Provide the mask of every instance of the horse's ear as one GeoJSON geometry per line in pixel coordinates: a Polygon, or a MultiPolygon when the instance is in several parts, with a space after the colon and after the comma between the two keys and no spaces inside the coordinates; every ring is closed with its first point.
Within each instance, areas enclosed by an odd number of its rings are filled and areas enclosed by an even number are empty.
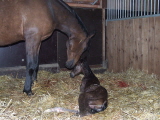
{"type": "Polygon", "coordinates": [[[87,42],[89,42],[92,37],[96,34],[96,31],[94,31],[90,33],[86,39],[87,42]]]}
{"type": "Polygon", "coordinates": [[[94,31],[90,33],[88,37],[89,40],[90,38],[91,40],[92,36],[93,38],[96,33],[96,31],[94,31]]]}

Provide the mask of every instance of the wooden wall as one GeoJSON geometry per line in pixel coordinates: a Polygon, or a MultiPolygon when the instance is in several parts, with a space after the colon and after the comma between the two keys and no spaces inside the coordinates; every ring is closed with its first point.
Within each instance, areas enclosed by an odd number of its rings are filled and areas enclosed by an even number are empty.
{"type": "Polygon", "coordinates": [[[139,69],[144,71],[148,73],[154,73],[158,75],[160,75],[160,17],[151,17],[147,18],[142,18],[126,20],[113,21],[109,21],[107,22],[106,33],[107,40],[106,41],[106,46],[107,46],[106,50],[106,54],[108,62],[108,69],[109,71],[118,72],[124,71],[130,68],[139,69]]]}

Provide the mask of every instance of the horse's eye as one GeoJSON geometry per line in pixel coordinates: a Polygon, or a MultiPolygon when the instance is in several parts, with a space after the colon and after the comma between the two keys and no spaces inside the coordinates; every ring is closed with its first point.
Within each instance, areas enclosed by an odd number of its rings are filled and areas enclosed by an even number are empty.
{"type": "Polygon", "coordinates": [[[67,41],[66,43],[67,49],[71,50],[73,45],[71,41],[67,41]]]}

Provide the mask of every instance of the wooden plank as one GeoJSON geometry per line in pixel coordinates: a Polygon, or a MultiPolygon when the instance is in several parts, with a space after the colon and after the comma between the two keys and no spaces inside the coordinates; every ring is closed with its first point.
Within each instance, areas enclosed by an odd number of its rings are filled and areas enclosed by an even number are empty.
{"type": "Polygon", "coordinates": [[[119,45],[120,51],[120,56],[119,63],[120,61],[119,68],[120,66],[120,71],[121,73],[124,69],[124,35],[125,35],[124,31],[125,27],[124,28],[125,21],[123,20],[121,21],[120,22],[120,26],[121,24],[120,29],[121,33],[120,31],[119,41],[120,41],[119,45]]]}
{"type": "Polygon", "coordinates": [[[107,50],[106,54],[107,53],[108,67],[108,71],[112,71],[113,69],[113,48],[112,50],[113,45],[114,33],[114,21],[111,21],[107,23],[107,34],[106,35],[107,39],[106,44],[107,48],[106,52],[107,50]]]}
{"type": "Polygon", "coordinates": [[[67,3],[69,6],[74,7],[80,7],[84,8],[82,7],[87,8],[102,8],[102,6],[100,5],[96,5],[84,4],[71,3],[67,3]]]}
{"type": "Polygon", "coordinates": [[[159,38],[160,30],[160,17],[155,17],[155,44],[154,49],[155,53],[154,60],[155,64],[154,62],[154,73],[157,73],[155,74],[160,75],[160,36],[159,38]]]}
{"type": "Polygon", "coordinates": [[[132,20],[125,20],[125,24],[124,27],[125,25],[124,34],[125,32],[124,37],[125,35],[124,40],[124,71],[125,71],[130,68],[131,61],[130,48],[132,46],[130,46],[132,34],[132,20]]]}
{"type": "Polygon", "coordinates": [[[117,27],[118,25],[116,20],[114,23],[114,26],[115,24],[114,31],[115,31],[114,36],[112,50],[113,48],[113,72],[117,72],[116,68],[117,70],[117,27]]]}
{"type": "Polygon", "coordinates": [[[142,42],[142,70],[148,73],[148,39],[149,25],[149,19],[147,18],[142,18],[142,40],[141,38],[142,42]]]}
{"type": "Polygon", "coordinates": [[[135,38],[134,38],[136,42],[136,52],[135,63],[136,63],[134,68],[141,70],[142,70],[142,42],[141,44],[142,40],[141,42],[142,27],[142,20],[140,19],[135,19],[134,22],[135,36],[134,34],[135,38]]]}
{"type": "Polygon", "coordinates": [[[107,67],[106,64],[106,26],[105,22],[106,24],[105,13],[105,9],[102,9],[102,57],[103,67],[106,68],[107,67]]]}
{"type": "Polygon", "coordinates": [[[102,6],[102,8],[107,8],[107,0],[101,0],[100,2],[100,6],[102,6]]]}
{"type": "Polygon", "coordinates": [[[120,72],[120,63],[121,65],[120,60],[120,39],[119,39],[121,34],[123,34],[123,32],[121,32],[121,21],[116,21],[115,26],[116,24],[115,33],[115,52],[116,54],[114,56],[115,60],[114,67],[115,65],[114,70],[114,72],[120,72]]]}
{"type": "Polygon", "coordinates": [[[118,21],[115,21],[114,24],[115,25],[114,30],[114,36],[112,49],[113,51],[113,61],[112,59],[113,65],[113,72],[117,72],[117,66],[118,68],[117,63],[117,55],[118,57],[117,48],[117,38],[118,40],[117,35],[118,35],[117,31],[118,25],[118,21]]]}
{"type": "Polygon", "coordinates": [[[155,54],[154,46],[155,42],[154,44],[155,40],[155,19],[156,18],[152,17],[147,18],[149,19],[149,25],[148,40],[148,73],[154,73],[154,52],[155,54]]]}
{"type": "Polygon", "coordinates": [[[128,31],[129,36],[128,41],[129,39],[129,47],[128,45],[129,49],[129,64],[127,70],[129,68],[133,68],[134,54],[134,38],[133,29],[133,25],[134,23],[132,18],[130,21],[129,19],[129,33],[128,31]]]}
{"type": "Polygon", "coordinates": [[[138,30],[138,28],[134,25],[138,23],[135,22],[137,22],[134,18],[133,21],[133,39],[132,52],[132,56],[133,62],[132,67],[133,69],[137,69],[137,60],[136,62],[137,54],[137,42],[136,37],[137,33],[136,35],[137,32],[134,32],[138,30]]]}

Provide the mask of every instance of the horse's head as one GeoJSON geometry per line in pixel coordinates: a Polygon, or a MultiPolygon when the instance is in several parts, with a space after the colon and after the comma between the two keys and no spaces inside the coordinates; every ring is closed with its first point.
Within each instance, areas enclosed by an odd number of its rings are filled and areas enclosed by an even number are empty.
{"type": "Polygon", "coordinates": [[[66,43],[67,49],[67,53],[68,59],[66,63],[66,67],[69,69],[72,69],[75,65],[84,51],[87,49],[89,40],[90,40],[90,38],[94,36],[94,32],[93,34],[91,34],[87,37],[85,39],[81,39],[76,37],[70,38],[69,39],[66,43]]]}

